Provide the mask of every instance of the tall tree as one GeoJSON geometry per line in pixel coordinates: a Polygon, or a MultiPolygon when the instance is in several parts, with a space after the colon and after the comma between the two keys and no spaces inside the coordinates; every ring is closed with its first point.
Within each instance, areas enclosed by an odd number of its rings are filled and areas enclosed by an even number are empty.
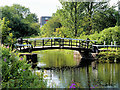
{"type": "Polygon", "coordinates": [[[114,9],[109,7],[108,4],[108,2],[94,2],[94,0],[91,2],[61,2],[63,9],[57,11],[55,15],[60,17],[61,19],[61,24],[66,27],[70,29],[69,30],[73,33],[75,37],[80,35],[81,33],[89,35],[90,34],[94,33],[96,31],[98,32],[104,29],[105,28],[113,26],[117,25],[116,24],[116,20],[114,14],[113,16],[114,9]],[[102,19],[103,16],[107,20],[105,24],[102,23],[104,23],[104,19],[102,19]],[[101,28],[99,30],[99,27],[103,27],[101,28]],[[101,17],[102,20],[100,20],[101,17]],[[98,18],[99,16],[100,18],[98,18]],[[96,28],[97,26],[97,30],[96,28]],[[108,17],[105,17],[106,16],[108,17]]]}
{"type": "Polygon", "coordinates": [[[12,5],[14,6],[8,6],[0,7],[0,8],[2,11],[2,18],[6,17],[5,18],[7,19],[5,20],[10,22],[8,25],[9,28],[11,28],[11,31],[9,32],[13,33],[14,37],[18,38],[21,37],[29,36],[35,34],[33,35],[37,35],[39,31],[38,19],[36,15],[30,12],[29,8],[24,8],[26,7],[16,4],[12,5]]]}

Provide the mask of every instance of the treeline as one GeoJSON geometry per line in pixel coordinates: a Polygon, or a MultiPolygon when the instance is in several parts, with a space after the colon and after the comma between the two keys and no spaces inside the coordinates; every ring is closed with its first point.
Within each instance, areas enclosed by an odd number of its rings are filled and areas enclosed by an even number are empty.
{"type": "Polygon", "coordinates": [[[2,16],[0,20],[1,27],[2,33],[2,43],[8,42],[8,38],[9,38],[11,37],[7,37],[11,35],[12,38],[16,38],[29,36],[38,35],[38,34],[40,31],[39,27],[40,28],[38,21],[38,19],[36,15],[36,14],[30,12],[29,8],[27,8],[23,6],[16,4],[11,5],[13,6],[8,6],[0,7],[0,11],[1,9],[2,16]]]}
{"type": "MultiPolygon", "coordinates": [[[[118,14],[118,11],[116,10],[115,9],[116,6],[114,6],[110,7],[108,3],[109,2],[60,2],[62,5],[62,9],[58,9],[53,15],[52,17],[41,29],[40,35],[44,37],[59,37],[76,38],[81,38],[81,39],[85,37],[91,37],[91,35],[98,37],[97,36],[99,35],[99,37],[97,38],[93,38],[91,39],[95,39],[95,40],[100,38],[104,38],[100,40],[107,40],[108,44],[110,40],[120,40],[119,39],[120,33],[116,33],[119,32],[117,29],[114,31],[113,31],[114,27],[111,32],[116,32],[115,35],[119,37],[114,38],[116,39],[111,38],[109,41],[109,34],[103,37],[102,35],[102,37],[99,34],[102,34],[103,29],[105,33],[109,33],[111,31],[106,29],[106,28],[113,27],[117,26],[115,25],[120,25],[120,20],[117,20],[120,18],[118,14]]],[[[114,37],[116,36],[110,36],[110,37],[114,37]]],[[[113,35],[114,35],[114,33],[112,34],[113,35]]]]}

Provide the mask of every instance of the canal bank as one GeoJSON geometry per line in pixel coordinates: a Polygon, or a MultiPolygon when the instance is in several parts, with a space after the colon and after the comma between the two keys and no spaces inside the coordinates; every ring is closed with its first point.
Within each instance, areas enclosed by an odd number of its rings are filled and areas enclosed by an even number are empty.
{"type": "MultiPolygon", "coordinates": [[[[97,54],[99,55],[94,54],[92,54],[98,58],[98,59],[93,60],[95,61],[90,60],[86,60],[82,59],[80,53],[76,51],[70,50],[62,50],[55,49],[57,50],[53,50],[37,51],[32,53],[38,54],[37,55],[37,61],[38,59],[37,67],[40,67],[33,70],[38,73],[44,72],[44,79],[47,80],[47,86],[50,88],[70,88],[74,83],[74,87],[77,88],[120,88],[120,78],[119,80],[120,71],[119,73],[120,64],[116,62],[117,63],[104,63],[98,62],[100,58],[101,57],[97,57],[102,53],[97,54]]],[[[116,54],[119,55],[119,54],[120,53],[116,54]]],[[[103,58],[102,61],[104,61],[103,58]]],[[[100,56],[103,57],[105,56],[100,56]]],[[[110,57],[109,59],[111,60],[110,57]]],[[[104,55],[106,55],[105,53],[104,55]]]]}
{"type": "Polygon", "coordinates": [[[98,62],[109,62],[113,63],[120,62],[120,51],[112,52],[113,51],[108,51],[106,52],[100,52],[96,57],[98,60],[98,62]]]}
{"type": "MultiPolygon", "coordinates": [[[[35,52],[33,53],[38,53],[38,60],[40,67],[59,67],[59,69],[56,69],[58,68],[51,70],[53,69],[45,70],[47,69],[42,69],[46,76],[47,77],[43,78],[47,80],[47,84],[49,88],[70,88],[74,83],[74,87],[77,88],[120,88],[120,81],[119,77],[120,73],[119,71],[120,65],[119,63],[97,63],[97,60],[90,63],[89,64],[87,63],[89,60],[86,61],[86,65],[80,67],[74,68],[71,67],[74,66],[79,65],[80,62],[82,65],[84,64],[81,62],[80,55],[73,51],[57,50],[47,50],[45,51],[35,52]],[[64,67],[67,66],[70,68],[62,68],[60,67],[64,67]]],[[[40,72],[42,70],[40,69],[41,70],[36,70],[36,72],[40,72]]]]}

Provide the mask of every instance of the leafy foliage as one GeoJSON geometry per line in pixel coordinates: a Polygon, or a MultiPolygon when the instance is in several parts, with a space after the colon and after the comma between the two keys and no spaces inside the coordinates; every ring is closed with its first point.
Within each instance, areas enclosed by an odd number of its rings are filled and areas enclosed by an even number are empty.
{"type": "Polygon", "coordinates": [[[18,57],[20,56],[16,53],[12,53],[14,52],[9,51],[9,47],[6,47],[2,45],[3,47],[0,46],[0,50],[2,50],[2,88],[16,88],[14,87],[21,88],[19,87],[24,88],[42,88],[46,87],[46,84],[44,80],[43,82],[43,73],[39,73],[39,76],[31,72],[33,71],[30,70],[31,66],[31,65],[26,63],[25,57],[18,57]]]}
{"type": "Polygon", "coordinates": [[[43,26],[41,31],[44,31],[45,29],[45,33],[42,33],[43,37],[44,35],[48,37],[51,36],[70,37],[74,38],[75,37],[79,37],[81,35],[90,35],[96,33],[94,32],[98,33],[106,28],[113,27],[116,25],[117,21],[117,12],[114,8],[116,7],[110,7],[108,6],[108,2],[60,2],[62,5],[62,9],[57,10],[55,14],[53,15],[52,19],[48,21],[45,25],[46,26],[43,26]],[[61,27],[53,27],[56,22],[56,18],[60,19],[57,22],[61,24],[61,27]],[[56,29],[58,30],[55,30],[56,29]]]}
{"type": "Polygon", "coordinates": [[[40,31],[41,29],[40,35],[43,37],[48,37],[57,36],[55,35],[56,29],[56,28],[60,28],[61,26],[61,25],[60,21],[58,17],[54,17],[52,18],[48,21],[47,22],[43,27],[41,27],[40,31]]]}
{"type": "Polygon", "coordinates": [[[8,6],[0,7],[0,8],[2,11],[2,18],[6,17],[5,18],[6,22],[9,21],[9,24],[6,25],[10,28],[11,28],[10,32],[13,33],[14,37],[18,38],[19,37],[23,37],[33,35],[38,35],[39,31],[39,27],[40,27],[38,24],[38,19],[36,15],[30,12],[29,8],[25,8],[24,6],[21,6],[17,4],[12,5],[14,6],[8,6]]]}
{"type": "Polygon", "coordinates": [[[99,44],[102,43],[100,44],[104,44],[104,42],[105,40],[107,45],[108,43],[110,46],[111,42],[117,41],[115,42],[117,43],[115,44],[120,45],[120,38],[119,40],[120,36],[120,27],[117,26],[113,27],[107,28],[100,32],[99,33],[95,33],[91,35],[82,35],[79,37],[85,39],[86,38],[90,38],[92,40],[97,40],[99,44]]]}

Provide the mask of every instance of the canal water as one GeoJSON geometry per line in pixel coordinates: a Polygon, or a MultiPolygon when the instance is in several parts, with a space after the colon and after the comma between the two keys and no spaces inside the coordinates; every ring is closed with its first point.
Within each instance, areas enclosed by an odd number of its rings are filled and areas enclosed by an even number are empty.
{"type": "MultiPolygon", "coordinates": [[[[85,88],[120,88],[120,63],[98,63],[95,61],[88,62],[91,60],[82,60],[80,57],[79,53],[75,51],[67,50],[47,50],[45,51],[41,51],[33,52],[38,54],[38,62],[37,66],[47,68],[47,70],[44,69],[44,79],[47,80],[47,84],[49,88],[85,88]]],[[[36,70],[36,72],[41,72],[41,70],[36,70]]]]}

